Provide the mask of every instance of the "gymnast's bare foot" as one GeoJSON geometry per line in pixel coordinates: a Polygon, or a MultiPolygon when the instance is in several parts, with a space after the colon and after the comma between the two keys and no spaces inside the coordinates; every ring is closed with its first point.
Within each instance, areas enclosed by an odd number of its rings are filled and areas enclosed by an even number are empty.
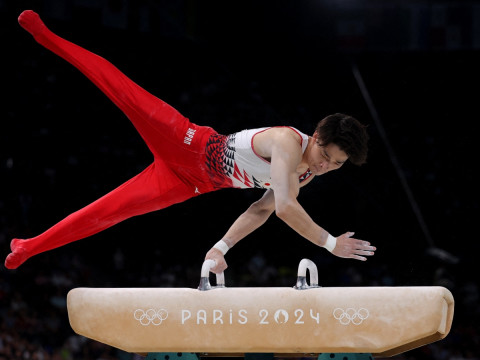
{"type": "Polygon", "coordinates": [[[42,33],[46,28],[45,24],[43,22],[40,18],[38,14],[31,10],[24,10],[20,15],[18,19],[19,24],[34,37],[42,33]]]}
{"type": "Polygon", "coordinates": [[[19,239],[13,239],[10,246],[12,251],[7,257],[5,261],[5,267],[9,269],[15,269],[25,262],[29,257],[26,250],[20,245],[23,240],[19,239]]]}

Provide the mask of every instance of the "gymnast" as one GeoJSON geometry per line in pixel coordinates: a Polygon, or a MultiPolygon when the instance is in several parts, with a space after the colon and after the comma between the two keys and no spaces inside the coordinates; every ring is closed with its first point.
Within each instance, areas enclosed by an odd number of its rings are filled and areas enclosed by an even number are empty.
{"type": "Polygon", "coordinates": [[[38,43],[75,66],[117,105],[134,125],[153,155],[153,163],[140,173],[101,198],[68,216],[38,236],[27,239],[12,239],[10,252],[5,261],[5,267],[15,269],[32,256],[93,235],[128,218],[161,209],[199,195],[225,188],[262,188],[266,190],[262,197],[241,214],[222,238],[205,255],[217,263],[210,271],[218,274],[226,269],[225,253],[239,241],[266,222],[273,212],[301,236],[339,257],[365,261],[367,256],[373,255],[376,248],[368,242],[354,238],[351,231],[335,237],[314,222],[297,200],[299,189],[309,183],[314,177],[340,168],[347,160],[358,166],[366,162],[368,136],[365,126],[353,117],[339,113],[327,116],[319,122],[313,135],[309,136],[292,127],[284,126],[245,130],[229,135],[221,135],[210,127],[195,125],[172,107],[140,87],[105,59],[58,36],[48,29],[37,13],[27,9],[19,17],[19,23],[38,43]]]}

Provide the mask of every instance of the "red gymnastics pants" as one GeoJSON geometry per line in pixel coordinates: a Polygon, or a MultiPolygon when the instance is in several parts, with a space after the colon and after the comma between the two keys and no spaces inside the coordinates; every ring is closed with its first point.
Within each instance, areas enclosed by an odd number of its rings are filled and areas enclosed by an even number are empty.
{"type": "Polygon", "coordinates": [[[206,193],[219,188],[212,184],[206,165],[205,145],[210,137],[217,134],[212,128],[195,125],[169,105],[147,92],[128,78],[108,61],[80,47],[57,36],[48,29],[37,14],[29,10],[22,13],[19,18],[20,25],[34,36],[35,40],[76,67],[107,95],[128,117],[142,137],[154,156],[154,162],[142,172],[111,192],[89,205],[67,217],[40,235],[29,239],[13,239],[11,243],[12,253],[6,258],[5,266],[10,269],[16,268],[30,257],[37,254],[95,234],[128,218],[161,209],[186,200],[201,193],[206,193]]]}

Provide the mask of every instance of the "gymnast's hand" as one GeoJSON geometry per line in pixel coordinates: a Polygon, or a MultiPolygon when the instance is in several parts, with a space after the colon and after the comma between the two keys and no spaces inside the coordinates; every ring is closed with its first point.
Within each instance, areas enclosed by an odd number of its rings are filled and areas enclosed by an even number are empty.
{"type": "Polygon", "coordinates": [[[216,266],[211,269],[211,272],[218,274],[222,273],[228,266],[225,260],[224,256],[221,251],[215,248],[213,248],[208,251],[206,255],[205,260],[211,259],[215,261],[216,262],[216,266]]]}
{"type": "Polygon", "coordinates": [[[373,256],[376,249],[376,247],[370,245],[370,243],[366,241],[357,239],[352,237],[355,234],[352,232],[347,232],[336,238],[336,245],[331,252],[335,255],[342,258],[350,258],[363,261],[367,260],[366,256],[373,256]]]}

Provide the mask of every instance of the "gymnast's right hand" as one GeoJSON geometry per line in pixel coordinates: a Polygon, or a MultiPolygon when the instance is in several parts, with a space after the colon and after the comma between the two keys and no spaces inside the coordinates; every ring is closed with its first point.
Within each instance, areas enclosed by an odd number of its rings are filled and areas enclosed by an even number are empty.
{"type": "Polygon", "coordinates": [[[206,260],[210,259],[215,261],[216,262],[216,266],[211,269],[210,271],[216,274],[219,274],[223,272],[228,266],[225,260],[224,256],[221,251],[215,248],[211,248],[207,253],[205,259],[206,260]]]}

